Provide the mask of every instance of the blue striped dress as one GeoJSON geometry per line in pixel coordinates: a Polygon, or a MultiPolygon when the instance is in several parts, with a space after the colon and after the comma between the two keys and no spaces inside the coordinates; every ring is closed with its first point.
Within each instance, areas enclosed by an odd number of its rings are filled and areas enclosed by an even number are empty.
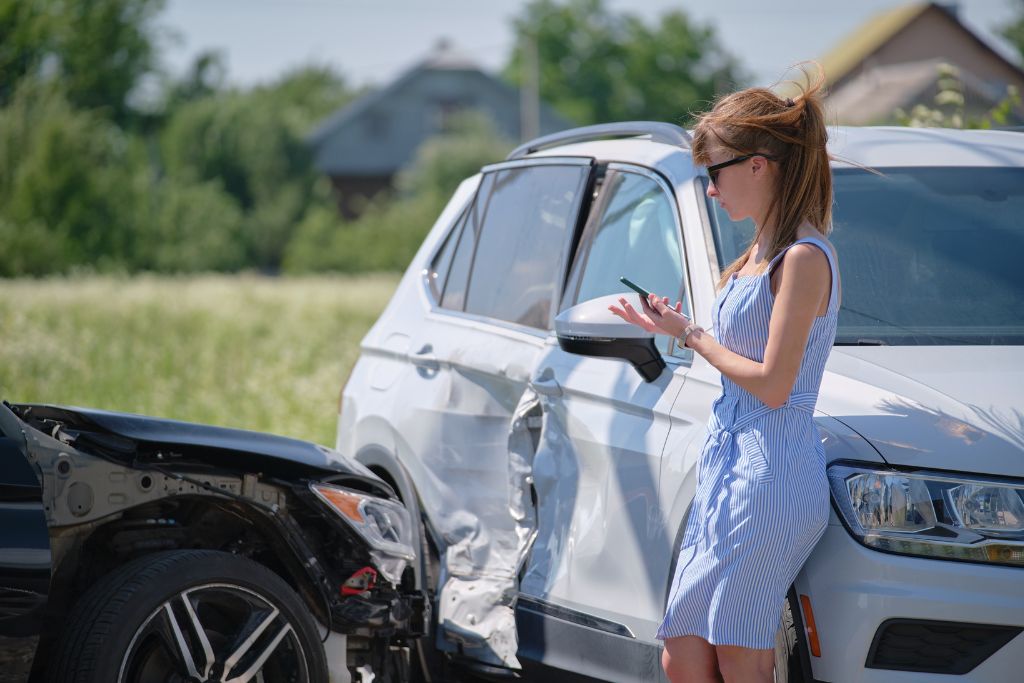
{"type": "MultiPolygon", "coordinates": [[[[698,485],[687,523],[663,623],[658,630],[659,639],[695,634],[716,645],[736,645],[751,648],[772,648],[787,590],[827,526],[829,503],[824,450],[813,414],[825,364],[834,342],[838,316],[837,269],[830,247],[812,236],[792,243],[813,243],[825,252],[833,276],[827,313],[814,320],[793,392],[783,406],[774,410],[723,375],[723,392],[714,402],[698,467],[698,485]]],[[[733,352],[763,363],[774,297],[770,287],[770,274],[790,244],[758,275],[731,279],[716,298],[712,315],[718,341],[733,352]]]]}

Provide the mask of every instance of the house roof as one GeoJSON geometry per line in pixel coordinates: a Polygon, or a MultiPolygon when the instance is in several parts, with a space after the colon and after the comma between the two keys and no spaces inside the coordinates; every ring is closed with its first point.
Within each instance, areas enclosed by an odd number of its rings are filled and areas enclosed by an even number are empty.
{"type": "Polygon", "coordinates": [[[479,68],[471,59],[455,50],[447,40],[441,40],[432,53],[405,71],[383,88],[376,89],[357,99],[328,117],[307,136],[307,143],[314,146],[332,134],[336,129],[345,125],[356,118],[365,111],[372,109],[376,103],[386,100],[392,93],[401,89],[411,80],[424,70],[478,70],[479,68]]]}
{"type": "MultiPolygon", "coordinates": [[[[909,109],[916,103],[931,99],[941,77],[941,67],[946,61],[939,58],[877,67],[851,79],[830,97],[829,108],[842,124],[865,125],[892,120],[894,111],[898,108],[909,109]]],[[[961,69],[956,73],[963,93],[969,104],[968,109],[990,109],[1001,100],[1001,92],[969,72],[961,69]]]]}
{"type": "Polygon", "coordinates": [[[942,12],[960,27],[965,35],[997,59],[1024,77],[1024,69],[1007,58],[966,26],[958,19],[954,10],[937,2],[926,2],[903,5],[880,13],[874,16],[841,41],[829,52],[819,60],[825,70],[827,86],[831,86],[842,80],[873,54],[926,12],[934,10],[942,12]]]}
{"type": "MultiPolygon", "coordinates": [[[[453,71],[476,72],[491,80],[496,88],[518,97],[518,90],[502,80],[488,75],[471,58],[457,50],[446,40],[441,39],[427,57],[416,63],[384,87],[370,92],[347,105],[325,119],[306,137],[307,144],[317,146],[340,128],[345,126],[376,105],[389,99],[392,94],[402,90],[411,81],[425,71],[453,71]]],[[[570,123],[551,110],[550,106],[542,102],[541,107],[542,123],[556,121],[560,127],[571,127],[570,123]]]]}
{"type": "Polygon", "coordinates": [[[848,35],[820,60],[825,72],[828,84],[836,83],[930,7],[930,3],[915,3],[894,8],[875,15],[856,30],[848,35]]]}
{"type": "MultiPolygon", "coordinates": [[[[382,88],[366,94],[330,115],[306,136],[306,142],[313,150],[315,168],[332,176],[359,177],[380,177],[389,176],[408,163],[423,141],[443,130],[445,118],[463,109],[482,111],[492,120],[499,135],[514,141],[521,136],[520,98],[518,89],[484,71],[470,58],[443,41],[427,56],[382,88]]],[[[546,103],[539,102],[539,135],[571,127],[571,123],[560,116],[546,103]]]]}

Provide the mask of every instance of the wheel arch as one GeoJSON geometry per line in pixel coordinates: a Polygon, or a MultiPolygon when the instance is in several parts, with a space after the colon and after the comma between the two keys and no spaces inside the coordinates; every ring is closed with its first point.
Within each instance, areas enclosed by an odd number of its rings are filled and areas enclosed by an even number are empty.
{"type": "MultiPolygon", "coordinates": [[[[421,503],[418,490],[408,471],[393,453],[380,446],[367,446],[358,452],[355,457],[357,461],[364,465],[389,485],[407,508],[412,522],[414,539],[414,548],[423,548],[421,530],[424,526],[429,530],[430,522],[421,503]]],[[[422,572],[418,570],[415,573],[415,589],[422,589],[422,572]]]]}
{"type": "Polygon", "coordinates": [[[311,611],[322,621],[326,618],[324,599],[315,579],[306,568],[308,564],[286,537],[290,530],[272,516],[245,502],[226,500],[216,496],[198,494],[147,503],[123,510],[112,518],[99,520],[80,529],[67,529],[68,538],[60,539],[66,550],[54,568],[53,588],[65,598],[56,605],[62,613],[72,609],[81,593],[77,588],[99,578],[136,559],[168,550],[226,550],[227,546],[206,528],[216,523],[227,525],[217,531],[223,537],[226,531],[243,533],[263,544],[259,552],[239,553],[257,562],[276,574],[292,587],[311,611]],[[146,516],[157,513],[157,506],[166,506],[167,502],[189,507],[189,514],[203,520],[202,528],[180,527],[161,523],[163,518],[146,516]],[[141,543],[127,543],[120,537],[125,528],[143,520],[156,522],[144,526],[148,537],[141,543]],[[181,533],[186,528],[192,533],[181,533]]]}

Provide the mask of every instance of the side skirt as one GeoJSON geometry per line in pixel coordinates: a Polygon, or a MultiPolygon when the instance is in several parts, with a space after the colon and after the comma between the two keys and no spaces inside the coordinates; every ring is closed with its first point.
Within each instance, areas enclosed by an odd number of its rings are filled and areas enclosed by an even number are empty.
{"type": "Polygon", "coordinates": [[[629,628],[619,623],[521,594],[517,600],[516,618],[519,641],[517,656],[529,681],[566,681],[572,683],[603,681],[667,682],[661,667],[661,646],[637,640],[629,628]]]}

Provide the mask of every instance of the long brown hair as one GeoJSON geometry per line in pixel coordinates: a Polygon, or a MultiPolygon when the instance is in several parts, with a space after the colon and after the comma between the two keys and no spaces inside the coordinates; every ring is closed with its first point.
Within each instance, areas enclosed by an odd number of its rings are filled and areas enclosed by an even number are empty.
{"type": "MultiPolygon", "coordinates": [[[[769,154],[778,161],[777,185],[764,222],[774,224],[776,230],[770,237],[766,264],[788,245],[795,241],[799,226],[806,220],[825,236],[831,232],[833,195],[830,157],[826,148],[828,139],[821,93],[825,78],[822,66],[818,65],[818,78],[806,86],[796,83],[802,93],[793,98],[784,98],[767,88],[752,87],[724,96],[717,100],[711,111],[698,117],[691,146],[695,164],[710,165],[710,149],[720,146],[739,155],[761,152],[769,154]]],[[[746,250],[724,270],[718,284],[719,289],[745,264],[765,226],[761,224],[746,250]]]]}

